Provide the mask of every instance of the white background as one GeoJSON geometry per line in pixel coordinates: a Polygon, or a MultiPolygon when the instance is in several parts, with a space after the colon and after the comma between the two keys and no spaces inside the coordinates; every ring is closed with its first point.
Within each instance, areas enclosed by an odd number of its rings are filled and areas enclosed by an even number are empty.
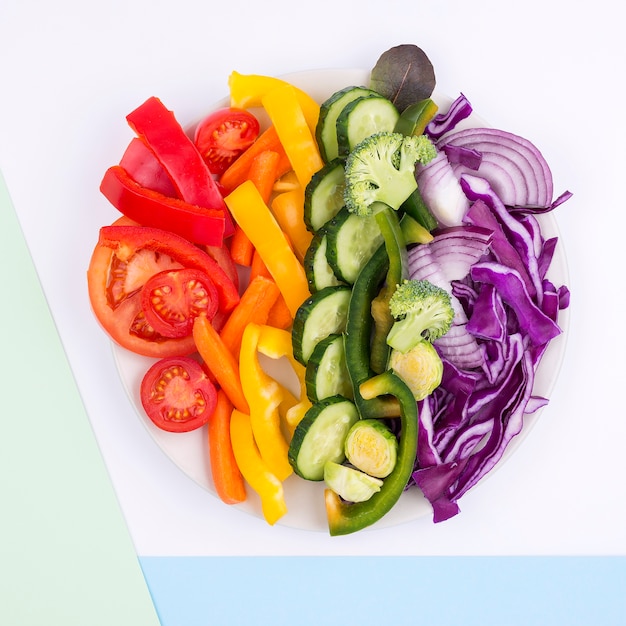
{"type": "MultiPolygon", "coordinates": [[[[5,0],[0,7],[0,65],[3,74],[0,101],[0,165],[139,555],[429,555],[626,554],[623,448],[626,432],[622,394],[625,370],[623,259],[625,158],[624,85],[625,48],[616,4],[529,0],[512,6],[495,1],[459,2],[327,1],[301,5],[283,0],[254,4],[237,0],[227,3],[150,1],[87,3],[70,0],[47,2],[5,0]],[[92,318],[86,293],[85,270],[100,227],[117,216],[97,190],[103,171],[120,157],[131,135],[123,117],[150,95],[158,95],[181,121],[191,121],[226,94],[230,71],[275,75],[317,68],[370,68],[384,50],[400,43],[415,43],[425,50],[435,66],[440,91],[454,96],[461,90],[490,124],[526,136],[538,145],[552,166],[557,194],[569,188],[575,196],[558,210],[557,218],[569,264],[572,303],[568,352],[549,406],[513,458],[461,501],[462,514],[437,526],[427,517],[386,530],[372,530],[344,538],[274,526],[227,507],[191,481],[163,455],[139,420],[122,387],[108,340],[92,318]]],[[[3,306],[10,305],[10,294],[3,294],[3,306]]]]}

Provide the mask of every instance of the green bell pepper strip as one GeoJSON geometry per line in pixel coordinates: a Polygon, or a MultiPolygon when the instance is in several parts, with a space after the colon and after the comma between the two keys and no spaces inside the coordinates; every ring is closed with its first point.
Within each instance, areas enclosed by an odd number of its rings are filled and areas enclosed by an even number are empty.
{"type": "Polygon", "coordinates": [[[383,373],[375,376],[362,383],[359,390],[362,397],[368,400],[381,396],[393,396],[398,400],[400,408],[401,431],[396,464],[392,472],[384,480],[381,490],[364,502],[349,503],[341,499],[336,493],[329,489],[325,489],[325,503],[330,536],[344,535],[356,532],[378,521],[391,510],[403,493],[414,469],[416,457],[418,430],[418,409],[412,393],[404,382],[390,369],[383,373]]]}
{"type": "Polygon", "coordinates": [[[423,134],[428,124],[433,118],[439,109],[437,105],[432,99],[428,98],[411,105],[404,109],[396,123],[394,131],[408,136],[415,135],[415,136],[423,134]]]}
{"type": "MultiPolygon", "coordinates": [[[[428,98],[412,104],[404,110],[397,121],[394,131],[409,136],[415,136],[423,134],[426,127],[438,110],[438,107],[432,99],[428,98]]],[[[418,188],[416,189],[402,205],[401,210],[412,217],[426,229],[430,231],[434,230],[438,224],[436,219],[425,203],[418,188]]]]}
{"type": "Polygon", "coordinates": [[[344,340],[347,367],[354,392],[354,401],[361,417],[394,417],[399,415],[398,403],[393,399],[380,398],[364,399],[359,392],[360,385],[375,374],[370,365],[370,338],[372,333],[373,321],[371,313],[371,305],[385,279],[389,265],[389,261],[385,244],[381,245],[362,269],[352,287],[348,308],[344,340]]]}
{"type": "Polygon", "coordinates": [[[394,321],[389,310],[389,301],[398,284],[408,277],[408,256],[404,236],[398,215],[393,209],[387,207],[376,214],[376,220],[382,234],[388,259],[388,267],[385,282],[371,304],[371,311],[374,322],[370,353],[370,362],[372,369],[375,373],[381,373],[386,369],[389,355],[389,347],[386,341],[387,335],[394,321]]]}

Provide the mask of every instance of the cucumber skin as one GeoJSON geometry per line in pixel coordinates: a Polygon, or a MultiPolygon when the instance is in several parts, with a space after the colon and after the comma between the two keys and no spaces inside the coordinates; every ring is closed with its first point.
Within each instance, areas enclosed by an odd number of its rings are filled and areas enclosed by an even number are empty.
{"type": "MultiPolygon", "coordinates": [[[[350,285],[354,283],[360,271],[367,263],[378,247],[383,241],[382,235],[374,217],[362,217],[352,213],[345,207],[326,225],[327,243],[326,255],[329,265],[339,280],[350,285]],[[343,229],[349,228],[351,224],[364,224],[369,238],[367,245],[369,249],[364,251],[364,255],[357,266],[352,268],[345,266],[340,257],[346,253],[346,241],[342,239],[343,229]]],[[[354,254],[349,254],[349,261],[354,260],[354,254]]],[[[362,235],[359,240],[365,239],[362,235]]]]}
{"type": "MultiPolygon", "coordinates": [[[[313,294],[306,300],[303,303],[297,311],[292,326],[292,347],[294,358],[303,365],[306,366],[310,354],[305,354],[304,346],[307,329],[307,323],[310,322],[310,316],[320,303],[325,299],[335,294],[343,294],[346,298],[346,305],[349,299],[351,291],[349,286],[343,285],[336,285],[323,288],[313,294]]],[[[338,323],[334,326],[324,335],[318,338],[317,343],[329,335],[334,333],[343,332],[346,322],[347,312],[343,315],[339,316],[338,323]]]]}
{"type": "Polygon", "coordinates": [[[304,207],[304,221],[306,226],[309,231],[314,233],[321,228],[340,211],[343,206],[343,184],[340,185],[341,195],[341,200],[340,204],[329,208],[327,200],[324,212],[318,210],[317,205],[321,202],[315,195],[320,193],[321,186],[328,183],[333,177],[340,179],[342,183],[345,179],[344,172],[344,161],[339,159],[335,159],[325,164],[325,165],[313,175],[305,190],[304,207]]]}
{"type": "Polygon", "coordinates": [[[312,481],[323,481],[323,467],[326,460],[332,460],[336,462],[341,462],[346,458],[343,449],[343,443],[349,429],[359,418],[356,408],[350,400],[340,395],[336,395],[324,399],[312,405],[297,426],[291,440],[288,452],[288,459],[295,473],[302,478],[312,481]],[[315,428],[317,420],[322,420],[325,412],[337,407],[344,402],[346,410],[350,410],[353,414],[344,426],[343,432],[337,432],[337,428],[333,428],[333,434],[342,441],[334,447],[341,451],[333,457],[329,456],[319,462],[319,469],[317,473],[311,473],[303,468],[304,462],[299,458],[308,435],[316,437],[315,428]]]}
{"type": "Polygon", "coordinates": [[[305,376],[305,383],[307,396],[311,402],[317,402],[327,397],[334,395],[341,395],[349,399],[353,399],[353,392],[351,382],[345,361],[344,339],[343,334],[333,334],[318,343],[310,357],[306,367],[305,376]],[[337,371],[335,381],[335,392],[322,395],[319,392],[318,379],[319,369],[328,355],[328,351],[334,347],[335,342],[341,342],[342,360],[339,366],[344,365],[344,371],[337,371]]]}
{"type": "Polygon", "coordinates": [[[318,123],[316,127],[315,136],[320,152],[321,157],[325,162],[329,162],[338,157],[338,150],[336,132],[336,122],[339,114],[348,103],[360,96],[377,94],[372,90],[363,86],[348,86],[334,93],[321,105],[318,123]],[[334,140],[328,141],[332,136],[334,140]]]}
{"type": "Polygon", "coordinates": [[[344,283],[335,275],[332,268],[328,263],[326,255],[327,243],[326,229],[322,228],[315,233],[307,250],[303,260],[303,264],[310,292],[313,294],[328,286],[338,286],[344,283]],[[321,260],[317,257],[322,256],[321,260]]]}
{"type": "Polygon", "coordinates": [[[394,105],[391,101],[377,93],[362,96],[352,101],[346,105],[337,118],[337,131],[338,153],[339,158],[346,159],[349,154],[356,144],[363,140],[367,136],[378,132],[385,131],[393,132],[399,117],[399,113],[394,105]],[[386,108],[391,115],[387,123],[380,125],[381,124],[370,125],[364,135],[360,136],[355,139],[351,137],[351,122],[350,118],[359,115],[358,108],[366,106],[371,103],[378,103],[386,108]]]}

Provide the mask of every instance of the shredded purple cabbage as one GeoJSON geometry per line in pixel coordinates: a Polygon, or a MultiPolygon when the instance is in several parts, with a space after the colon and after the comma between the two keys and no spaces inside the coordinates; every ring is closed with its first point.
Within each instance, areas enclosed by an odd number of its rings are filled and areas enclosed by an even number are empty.
{"type": "Polygon", "coordinates": [[[419,403],[419,434],[416,466],[408,488],[417,486],[433,506],[433,521],[441,522],[459,513],[458,500],[498,463],[512,439],[522,430],[525,418],[547,404],[548,399],[532,395],[536,369],[550,341],[562,332],[558,324],[559,311],[569,306],[569,289],[565,286],[556,286],[546,278],[557,244],[557,238],[544,239],[533,211],[509,211],[485,179],[464,174],[460,182],[471,203],[462,226],[436,232],[433,241],[408,250],[410,278],[429,277],[451,293],[457,314],[450,332],[434,343],[444,363],[442,383],[430,396],[419,403]],[[460,238],[464,234],[467,239],[457,254],[445,242],[460,238]],[[464,254],[473,247],[474,253],[463,261],[464,254]]]}

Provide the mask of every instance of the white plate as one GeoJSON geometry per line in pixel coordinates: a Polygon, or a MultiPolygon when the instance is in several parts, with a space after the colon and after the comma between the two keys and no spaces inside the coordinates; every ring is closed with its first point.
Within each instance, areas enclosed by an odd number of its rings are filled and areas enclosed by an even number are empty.
{"type": "MultiPolygon", "coordinates": [[[[141,379],[154,360],[139,356],[113,344],[114,356],[122,382],[139,417],[165,455],[191,479],[206,489],[208,493],[217,498],[211,477],[206,439],[206,428],[183,434],[168,433],[156,427],[146,416],[141,405],[139,394],[141,379]]],[[[285,495],[288,512],[277,524],[305,530],[328,532],[323,496],[323,484],[306,481],[294,475],[285,481],[285,495]]],[[[320,103],[336,91],[350,85],[364,85],[368,83],[369,72],[362,70],[331,69],[300,72],[283,76],[284,79],[303,89],[320,103]]],[[[569,318],[568,309],[560,312],[559,323],[564,332],[551,342],[538,368],[534,390],[535,395],[550,397],[564,356],[569,318]]],[[[431,506],[416,488],[406,492],[395,507],[372,528],[388,527],[416,519],[432,513],[431,506]]],[[[557,285],[568,284],[568,270],[562,246],[558,245],[548,277],[557,285]]],[[[541,410],[527,417],[523,432],[513,439],[496,468],[501,466],[514,452],[528,434],[541,414],[541,410]]],[[[263,520],[259,498],[249,488],[247,502],[234,506],[263,520]]],[[[550,213],[538,217],[545,237],[560,236],[554,217],[550,213]]],[[[451,98],[435,92],[433,96],[442,111],[452,102],[451,98]]],[[[474,114],[457,127],[488,125],[474,114]]],[[[272,373],[286,377],[289,372],[280,365],[272,373]]],[[[228,105],[228,98],[215,103],[214,108],[228,105]]],[[[199,119],[210,111],[197,111],[199,119]]],[[[260,112],[262,123],[266,121],[260,112]]]]}

